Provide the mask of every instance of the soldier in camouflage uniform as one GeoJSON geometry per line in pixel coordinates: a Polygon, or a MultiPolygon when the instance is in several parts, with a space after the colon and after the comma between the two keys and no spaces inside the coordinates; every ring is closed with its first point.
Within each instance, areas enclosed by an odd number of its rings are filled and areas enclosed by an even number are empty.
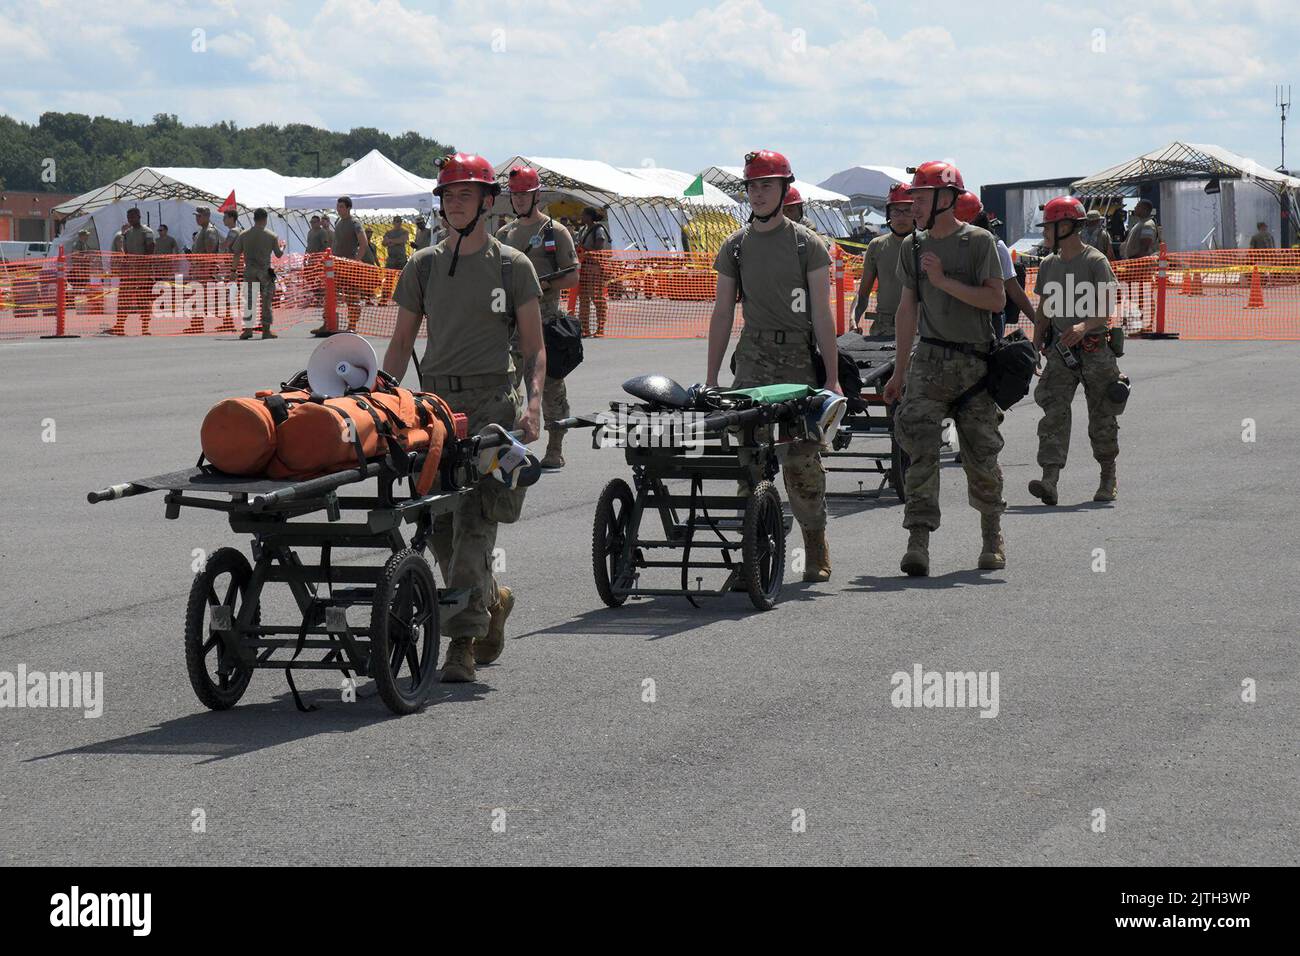
{"type": "Polygon", "coordinates": [[[1071,428],[1071,405],[1078,386],[1082,382],[1088,407],[1088,435],[1102,475],[1093,501],[1114,501],[1117,496],[1116,463],[1119,449],[1117,416],[1125,405],[1115,403],[1107,393],[1121,374],[1105,333],[1116,309],[1118,286],[1109,262],[1103,253],[1086,242],[1080,227],[1085,215],[1081,202],[1072,197],[1058,197],[1044,205],[1044,240],[1055,250],[1040,263],[1035,289],[1040,301],[1034,338],[1047,355],[1046,365],[1033,396],[1045,413],[1038,426],[1038,464],[1044,469],[1042,478],[1029,482],[1029,491],[1049,506],[1058,504],[1058,477],[1067,460],[1071,428]],[[1068,349],[1078,367],[1070,369],[1060,348],[1068,349]]]}
{"type": "Polygon", "coordinates": [[[254,286],[260,301],[261,339],[273,339],[279,337],[272,332],[272,308],[275,285],[275,274],[270,258],[284,255],[284,251],[279,238],[267,229],[268,211],[259,207],[254,213],[254,226],[238,235],[232,246],[231,275],[240,277],[239,263],[242,255],[244,262],[242,281],[244,316],[244,329],[240,336],[241,341],[251,339],[257,326],[253,314],[254,286]]]}
{"type": "MultiPolygon", "coordinates": [[[[785,156],[765,149],[745,156],[744,180],[754,222],[727,237],[713,265],[718,274],[716,297],[710,323],[706,385],[715,386],[730,337],[738,294],[743,302],[744,327],[735,351],[735,388],[790,383],[816,386],[811,350],[814,338],[820,347],[826,374],[825,388],[839,392],[836,339],[829,301],[829,254],[817,238],[782,214],[785,195],[794,177],[785,156]]],[[[825,475],[817,442],[800,442],[790,447],[782,469],[787,494],[803,535],[806,561],[803,581],[828,581],[832,567],[826,537],[825,475]]]]}
{"type": "Polygon", "coordinates": [[[903,398],[895,414],[896,439],[911,458],[905,477],[906,500],[903,524],[909,531],[909,541],[899,569],[912,576],[929,575],[929,534],[940,525],[939,490],[939,456],[944,418],[956,418],[970,505],[980,512],[983,546],[977,564],[983,570],[1005,568],[1005,543],[999,519],[1005,508],[1002,473],[997,458],[1004,444],[999,429],[1003,413],[982,386],[954,408],[966,392],[984,380],[994,334],[993,315],[1005,306],[1005,289],[994,239],[988,232],[956,220],[956,199],[965,189],[960,172],[951,164],[932,160],[917,167],[910,190],[917,232],[904,242],[899,255],[898,277],[903,289],[896,321],[897,366],[883,394],[888,403],[903,398]],[[915,291],[919,281],[920,303],[915,291]]]}
{"type": "MultiPolygon", "coordinates": [[[[546,275],[578,265],[574,240],[566,227],[541,213],[539,206],[540,180],[536,170],[517,165],[509,171],[507,182],[515,221],[501,227],[496,236],[498,240],[527,254],[539,275],[546,275]]],[[[560,291],[578,286],[579,276],[575,270],[542,282],[541,314],[544,325],[566,315],[560,304],[560,291]]],[[[543,421],[550,422],[569,417],[570,410],[564,379],[546,376],[542,399],[543,421]]],[[[548,444],[541,466],[550,469],[562,468],[565,463],[562,453],[564,431],[551,429],[548,433],[548,444]]],[[[522,375],[522,363],[516,338],[512,344],[517,373],[522,375]]]]}
{"type": "MultiPolygon", "coordinates": [[[[204,294],[200,301],[208,301],[208,284],[215,280],[219,271],[216,258],[222,246],[222,237],[211,221],[211,211],[208,206],[196,207],[195,214],[196,229],[191,244],[189,266],[189,280],[204,286],[204,294]]],[[[190,316],[190,322],[184,332],[188,334],[198,334],[205,331],[204,316],[201,310],[199,314],[190,316]]]]}
{"type": "MultiPolygon", "coordinates": [[[[394,297],[399,307],[396,328],[384,357],[383,368],[400,379],[405,371],[421,324],[427,322],[428,346],[420,364],[421,386],[443,397],[454,411],[466,414],[471,435],[492,424],[522,431],[525,444],[540,434],[540,406],[545,365],[537,275],[528,257],[488,235],[485,218],[499,189],[491,163],[479,156],[459,153],[439,160],[438,195],[451,228],[446,239],[416,252],[402,271],[394,297]],[[511,326],[518,323],[528,394],[527,404],[515,385],[510,349],[511,326]],[[514,316],[502,309],[503,260],[508,260],[514,316]]],[[[494,478],[484,477],[472,490],[459,496],[455,512],[435,518],[431,543],[447,588],[468,588],[471,600],[463,610],[442,621],[442,633],[450,638],[441,679],[450,683],[475,680],[475,665],[493,662],[504,648],[504,625],[516,599],[509,588],[499,586],[492,572],[498,524],[517,521],[523,505],[524,489],[510,489],[494,478]]]]}
{"type": "Polygon", "coordinates": [[[899,255],[904,239],[913,232],[912,201],[907,185],[900,183],[890,188],[886,205],[888,231],[872,240],[867,246],[863,259],[863,272],[853,311],[853,324],[856,329],[864,317],[870,317],[869,336],[893,336],[895,332],[895,315],[902,293],[897,271],[899,255]],[[873,312],[868,311],[872,286],[879,281],[876,308],[873,312]]]}
{"type": "Polygon", "coordinates": [[[119,257],[121,278],[118,290],[115,324],[104,333],[121,336],[126,334],[126,316],[140,314],[142,335],[150,335],[152,273],[149,258],[155,251],[155,232],[142,224],[139,209],[133,207],[127,211],[127,222],[123,229],[121,250],[124,255],[119,257]]]}

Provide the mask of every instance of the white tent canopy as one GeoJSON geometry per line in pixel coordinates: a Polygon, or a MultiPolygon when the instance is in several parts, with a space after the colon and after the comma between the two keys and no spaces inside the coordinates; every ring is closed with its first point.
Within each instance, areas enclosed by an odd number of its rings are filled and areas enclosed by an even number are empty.
{"type": "MultiPolygon", "coordinates": [[[[497,176],[503,180],[510,167],[517,164],[526,165],[539,172],[544,203],[560,196],[607,210],[607,226],[613,248],[652,251],[682,251],[682,230],[694,214],[722,210],[737,218],[738,206],[720,190],[705,184],[704,196],[694,197],[681,195],[696,177],[684,172],[657,167],[619,168],[603,162],[568,158],[516,156],[496,166],[497,176]]],[[[509,211],[508,198],[503,194],[496,209],[503,213],[509,211]]]]}
{"type": "Polygon", "coordinates": [[[56,206],[53,212],[69,217],[58,242],[70,242],[81,228],[89,228],[103,250],[109,249],[113,236],[126,220],[126,211],[133,206],[140,208],[143,222],[153,229],[164,223],[183,248],[188,246],[194,227],[193,213],[196,206],[206,205],[213,210],[213,221],[220,232],[224,229],[217,208],[234,191],[242,228],[252,225],[252,210],[258,207],[268,208],[270,228],[286,241],[289,252],[302,252],[309,223],[301,213],[284,211],[285,194],[317,183],[315,178],[287,177],[266,169],[210,169],[179,167],[141,167],[103,186],[56,206]]]}
{"type": "Polygon", "coordinates": [[[819,185],[823,188],[833,190],[848,197],[856,209],[866,205],[883,207],[890,188],[899,183],[910,183],[911,177],[903,168],[879,165],[856,165],[830,176],[819,185]]]}
{"type": "Polygon", "coordinates": [[[283,206],[290,209],[333,209],[338,198],[345,195],[352,199],[354,209],[394,209],[415,210],[428,213],[434,208],[433,193],[436,182],[410,173],[375,149],[331,177],[285,194],[283,206]]]}
{"type": "MultiPolygon", "coordinates": [[[[845,215],[849,206],[849,199],[847,195],[796,179],[793,185],[799,192],[804,204],[804,215],[819,233],[834,237],[847,237],[851,231],[845,215]]],[[[711,166],[702,172],[705,182],[715,185],[737,200],[742,206],[743,217],[748,218],[749,210],[744,195],[743,166],[711,166]]]]}
{"type": "Polygon", "coordinates": [[[1158,184],[1161,237],[1171,252],[1203,248],[1244,248],[1258,221],[1267,222],[1276,234],[1281,222],[1281,200],[1288,202],[1293,218],[1300,217],[1300,178],[1280,173],[1216,145],[1175,142],[1071,183],[1072,193],[1082,198],[1136,196],[1144,185],[1158,184]],[[1212,180],[1217,182],[1217,189],[1205,192],[1212,180]]]}

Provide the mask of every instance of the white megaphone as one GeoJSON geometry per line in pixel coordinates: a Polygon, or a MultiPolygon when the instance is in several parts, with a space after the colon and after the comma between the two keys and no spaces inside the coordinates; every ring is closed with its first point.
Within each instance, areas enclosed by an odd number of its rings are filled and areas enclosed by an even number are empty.
{"type": "Polygon", "coordinates": [[[316,348],[310,357],[307,370],[308,380],[312,391],[328,397],[336,397],[344,395],[348,389],[373,388],[377,377],[379,362],[375,350],[362,336],[354,333],[339,333],[328,338],[316,348]]]}

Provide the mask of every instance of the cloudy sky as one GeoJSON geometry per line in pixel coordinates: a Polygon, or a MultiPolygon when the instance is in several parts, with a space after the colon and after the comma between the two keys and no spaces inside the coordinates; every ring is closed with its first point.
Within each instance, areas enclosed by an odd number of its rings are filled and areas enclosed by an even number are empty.
{"type": "MultiPolygon", "coordinates": [[[[395,133],[411,128],[497,160],[513,153],[594,158],[625,166],[653,164],[687,170],[737,163],[745,150],[762,145],[787,152],[800,178],[816,182],[853,163],[906,166],[930,158],[956,158],[971,185],[1018,179],[1084,175],[1176,139],[1217,143],[1274,168],[1280,161],[1274,83],[1300,80],[1300,24],[1294,0],[1149,0],[1137,2],[795,2],[732,0],[695,4],[669,0],[199,0],[0,0],[0,112],[32,122],[46,109],[146,120],[157,112],[175,113],[185,122],[305,122],[337,130],[370,125],[395,133]]],[[[1300,166],[1300,131],[1295,126],[1290,166],[1300,166]]]]}

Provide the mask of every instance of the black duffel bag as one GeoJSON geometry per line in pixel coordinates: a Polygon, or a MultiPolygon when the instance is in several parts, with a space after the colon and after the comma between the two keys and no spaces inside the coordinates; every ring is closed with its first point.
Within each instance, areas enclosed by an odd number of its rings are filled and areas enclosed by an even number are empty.
{"type": "Polygon", "coordinates": [[[546,377],[563,379],[582,363],[584,356],[580,323],[573,316],[563,313],[553,319],[543,322],[544,343],[547,355],[546,377]]]}
{"type": "Polygon", "coordinates": [[[1038,351],[1021,330],[1017,329],[1004,338],[995,342],[986,360],[988,368],[986,375],[953,403],[954,412],[960,409],[970,398],[982,390],[986,390],[1001,410],[1008,410],[1028,394],[1038,363],[1038,351]]]}

